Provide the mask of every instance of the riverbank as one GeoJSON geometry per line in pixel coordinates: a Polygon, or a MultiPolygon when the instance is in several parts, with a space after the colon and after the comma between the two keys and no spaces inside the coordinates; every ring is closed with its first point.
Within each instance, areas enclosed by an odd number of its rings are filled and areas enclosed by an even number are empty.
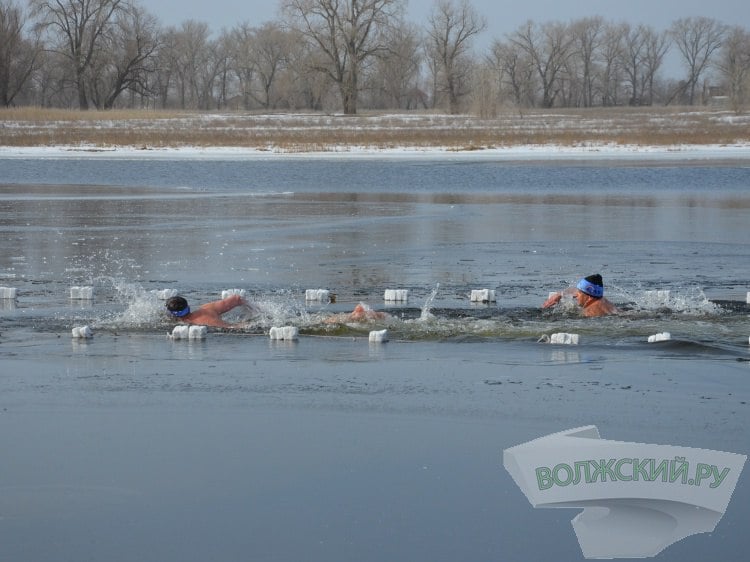
{"type": "Polygon", "coordinates": [[[750,115],[717,108],[669,107],[509,110],[493,118],[420,112],[396,114],[388,113],[365,113],[354,116],[317,113],[266,113],[163,111],[71,111],[28,108],[0,110],[0,148],[56,147],[94,151],[126,148],[146,152],[168,148],[232,149],[266,154],[277,153],[415,151],[436,150],[460,153],[514,150],[531,147],[543,151],[660,150],[678,151],[700,146],[747,148],[750,144],[750,115]]]}

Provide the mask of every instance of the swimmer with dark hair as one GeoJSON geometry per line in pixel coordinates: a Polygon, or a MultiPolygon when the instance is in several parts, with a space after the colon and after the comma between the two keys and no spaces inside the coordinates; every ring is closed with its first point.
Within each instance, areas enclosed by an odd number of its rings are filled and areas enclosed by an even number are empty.
{"type": "Polygon", "coordinates": [[[189,304],[185,298],[180,296],[173,297],[167,300],[165,304],[167,310],[173,317],[183,323],[225,328],[236,328],[242,326],[238,324],[227,323],[222,317],[222,315],[238,307],[251,307],[240,295],[235,294],[223,299],[203,304],[195,310],[191,310],[189,304]]]}

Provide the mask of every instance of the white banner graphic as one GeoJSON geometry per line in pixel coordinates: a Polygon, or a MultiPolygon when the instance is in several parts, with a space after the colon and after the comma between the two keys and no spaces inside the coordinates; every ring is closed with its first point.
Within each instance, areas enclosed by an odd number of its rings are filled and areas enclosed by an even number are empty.
{"type": "Polygon", "coordinates": [[[723,516],[746,460],[746,455],[686,447],[625,442],[601,439],[597,427],[592,425],[553,434],[504,450],[504,466],[534,508],[584,508],[571,522],[585,558],[638,558],[654,556],[670,545],[690,535],[712,531],[723,516]]]}

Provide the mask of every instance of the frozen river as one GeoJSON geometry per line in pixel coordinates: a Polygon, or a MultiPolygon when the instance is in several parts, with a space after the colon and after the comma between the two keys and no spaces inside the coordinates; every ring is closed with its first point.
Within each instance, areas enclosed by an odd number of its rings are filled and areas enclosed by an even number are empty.
{"type": "MultiPolygon", "coordinates": [[[[0,444],[7,455],[0,472],[0,557],[12,560],[106,559],[111,560],[574,560],[582,557],[569,523],[576,510],[533,510],[502,467],[502,449],[548,433],[594,423],[607,438],[708,448],[746,454],[750,448],[750,365],[747,293],[750,289],[750,168],[743,162],[633,161],[522,162],[454,157],[368,158],[115,158],[71,154],[60,158],[0,158],[0,285],[17,288],[18,299],[1,301],[0,321],[0,444]],[[174,288],[193,302],[210,301],[227,288],[243,289],[260,310],[241,331],[212,331],[204,342],[171,342],[164,336],[172,325],[154,291],[174,288]],[[559,310],[540,310],[547,295],[597,271],[604,276],[606,296],[622,309],[618,316],[584,320],[572,304],[559,310]],[[324,320],[361,302],[391,314],[387,320],[365,325],[329,325],[324,320]],[[269,327],[295,324],[301,333],[298,342],[268,342],[269,327]],[[579,346],[555,346],[537,341],[554,332],[578,333],[579,346]],[[305,303],[306,288],[335,292],[336,303],[305,303]],[[367,344],[368,330],[388,328],[392,340],[383,346],[367,344]],[[497,301],[478,305],[469,299],[472,289],[494,289],[497,301]],[[70,301],[70,286],[93,286],[92,300],[70,301]],[[407,303],[383,302],[386,289],[409,289],[407,303]],[[71,342],[71,327],[91,325],[94,339],[71,342]],[[672,340],[649,345],[648,335],[669,331],[672,340]]],[[[744,478],[715,533],[688,538],[660,554],[662,560],[742,560],[750,514],[750,487],[744,478]]]]}

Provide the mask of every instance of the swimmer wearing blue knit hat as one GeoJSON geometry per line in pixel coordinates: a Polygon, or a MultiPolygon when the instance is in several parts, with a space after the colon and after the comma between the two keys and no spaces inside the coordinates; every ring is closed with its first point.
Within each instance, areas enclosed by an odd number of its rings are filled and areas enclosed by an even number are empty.
{"type": "Polygon", "coordinates": [[[582,308],[584,317],[596,317],[614,314],[618,312],[617,308],[609,301],[604,296],[603,280],[600,274],[595,274],[586,277],[580,280],[575,288],[566,289],[565,291],[552,294],[543,304],[541,308],[550,308],[559,303],[562,298],[563,294],[568,294],[575,293],[576,300],[582,308]]]}

